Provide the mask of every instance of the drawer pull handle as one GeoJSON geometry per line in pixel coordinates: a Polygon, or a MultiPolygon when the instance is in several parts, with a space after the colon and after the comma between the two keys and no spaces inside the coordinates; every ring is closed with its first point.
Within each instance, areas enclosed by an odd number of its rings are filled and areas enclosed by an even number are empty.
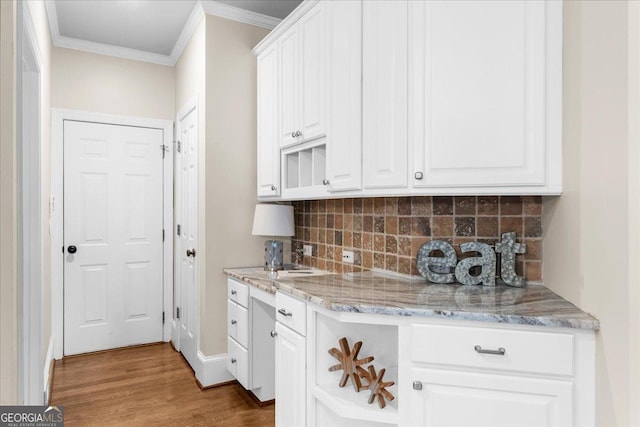
{"type": "Polygon", "coordinates": [[[237,294],[236,290],[231,290],[231,295],[237,295],[237,294]]]}
{"type": "Polygon", "coordinates": [[[500,356],[505,355],[506,350],[505,349],[501,347],[496,350],[482,349],[482,347],[478,345],[477,344],[474,348],[476,352],[483,354],[502,355],[500,356]]]}
{"type": "Polygon", "coordinates": [[[231,320],[231,324],[234,325],[238,324],[237,323],[237,321],[235,320],[231,320]]]}
{"type": "Polygon", "coordinates": [[[271,331],[270,334],[271,337],[274,338],[278,335],[276,331],[271,331]]]}
{"type": "Polygon", "coordinates": [[[231,363],[234,364],[238,361],[234,358],[231,358],[231,363]]]}
{"type": "Polygon", "coordinates": [[[283,316],[288,317],[292,316],[292,314],[291,312],[287,312],[284,308],[282,308],[278,310],[278,313],[282,314],[283,316]]]}

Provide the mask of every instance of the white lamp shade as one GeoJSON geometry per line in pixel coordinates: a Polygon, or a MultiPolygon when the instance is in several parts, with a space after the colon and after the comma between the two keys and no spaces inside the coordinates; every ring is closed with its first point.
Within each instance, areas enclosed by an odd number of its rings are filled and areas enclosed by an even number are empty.
{"type": "Polygon", "coordinates": [[[260,236],[295,236],[295,230],[293,210],[293,206],[270,204],[258,204],[255,208],[253,227],[252,234],[260,236]]]}

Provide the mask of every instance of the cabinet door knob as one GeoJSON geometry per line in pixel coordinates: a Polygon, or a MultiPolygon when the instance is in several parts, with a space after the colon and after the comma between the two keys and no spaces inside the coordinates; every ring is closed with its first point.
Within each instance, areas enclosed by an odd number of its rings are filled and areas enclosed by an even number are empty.
{"type": "Polygon", "coordinates": [[[415,172],[414,176],[416,180],[422,180],[423,178],[423,173],[419,171],[417,172],[415,172]]]}
{"type": "Polygon", "coordinates": [[[295,138],[296,136],[296,132],[292,132],[291,135],[292,138],[295,138]]]}
{"type": "Polygon", "coordinates": [[[196,250],[194,249],[189,250],[189,248],[186,252],[186,256],[188,257],[190,256],[195,258],[196,254],[196,250]]]}
{"type": "Polygon", "coordinates": [[[234,325],[238,324],[237,323],[237,321],[235,320],[231,320],[231,324],[234,325]]]}
{"type": "Polygon", "coordinates": [[[294,137],[300,137],[302,134],[300,130],[299,130],[294,133],[294,137]]]}
{"type": "Polygon", "coordinates": [[[271,185],[271,191],[276,191],[276,189],[277,189],[275,185],[271,185]]]}
{"type": "Polygon", "coordinates": [[[234,364],[238,361],[234,358],[231,358],[231,363],[234,364]]]}
{"type": "Polygon", "coordinates": [[[288,317],[292,316],[292,314],[291,312],[287,312],[286,309],[282,308],[278,310],[278,313],[282,314],[283,316],[288,317]]]}
{"type": "Polygon", "coordinates": [[[413,384],[413,389],[416,390],[422,390],[422,383],[419,381],[414,381],[413,384]]]}
{"type": "Polygon", "coordinates": [[[231,290],[231,295],[237,295],[237,291],[235,290],[231,290]]]}
{"type": "Polygon", "coordinates": [[[482,354],[484,354],[501,355],[499,356],[505,355],[506,351],[504,348],[501,347],[497,349],[499,350],[483,349],[480,345],[476,345],[474,348],[475,351],[482,354]]]}
{"type": "Polygon", "coordinates": [[[325,184],[325,186],[330,184],[330,181],[326,179],[325,180],[324,178],[322,182],[324,186],[325,184]]]}
{"type": "Polygon", "coordinates": [[[271,331],[270,334],[271,337],[274,338],[277,336],[277,332],[275,331],[271,331]]]}

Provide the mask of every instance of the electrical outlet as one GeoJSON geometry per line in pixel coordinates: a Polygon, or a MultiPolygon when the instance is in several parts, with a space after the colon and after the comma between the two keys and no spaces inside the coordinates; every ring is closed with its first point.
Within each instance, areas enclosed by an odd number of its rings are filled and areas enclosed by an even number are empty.
{"type": "Polygon", "coordinates": [[[306,256],[313,256],[313,246],[311,245],[303,245],[303,255],[306,256]]]}
{"type": "Polygon", "coordinates": [[[348,263],[353,264],[354,262],[354,253],[351,251],[343,251],[342,259],[344,263],[348,263]]]}

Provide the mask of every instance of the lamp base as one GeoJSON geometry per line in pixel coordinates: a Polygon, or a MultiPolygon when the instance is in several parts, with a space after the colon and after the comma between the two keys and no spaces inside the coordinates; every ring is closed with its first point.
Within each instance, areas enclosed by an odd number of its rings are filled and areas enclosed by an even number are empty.
{"type": "Polygon", "coordinates": [[[264,255],[265,263],[265,270],[283,270],[283,242],[275,240],[266,240],[265,243],[265,257],[264,255]]]}

